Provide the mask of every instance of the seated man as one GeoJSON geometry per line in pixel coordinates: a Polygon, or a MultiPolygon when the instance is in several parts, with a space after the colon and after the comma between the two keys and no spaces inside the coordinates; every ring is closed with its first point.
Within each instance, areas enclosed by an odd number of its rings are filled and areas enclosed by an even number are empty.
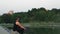
{"type": "Polygon", "coordinates": [[[19,18],[16,18],[13,28],[13,31],[16,31],[20,33],[21,34],[23,34],[25,29],[21,24],[19,21],[19,18]]]}

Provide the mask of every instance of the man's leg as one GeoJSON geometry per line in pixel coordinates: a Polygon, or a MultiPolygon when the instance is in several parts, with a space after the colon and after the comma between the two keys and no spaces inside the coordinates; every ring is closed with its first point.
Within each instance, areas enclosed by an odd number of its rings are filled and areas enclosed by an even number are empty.
{"type": "Polygon", "coordinates": [[[21,31],[20,34],[23,34],[24,32],[25,31],[21,31]]]}
{"type": "Polygon", "coordinates": [[[25,33],[24,32],[24,30],[23,29],[19,29],[18,27],[17,32],[19,32],[21,34],[25,33]]]}

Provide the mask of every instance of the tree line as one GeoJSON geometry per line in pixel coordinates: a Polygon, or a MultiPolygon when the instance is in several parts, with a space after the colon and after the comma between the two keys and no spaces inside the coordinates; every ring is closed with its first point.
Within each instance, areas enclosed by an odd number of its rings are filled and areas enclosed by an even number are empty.
{"type": "Polygon", "coordinates": [[[53,22],[51,21],[56,22],[60,22],[60,9],[52,8],[54,9],[49,10],[42,7],[43,8],[37,8],[39,9],[35,8],[31,8],[33,9],[26,11],[28,12],[21,12],[13,13],[12,15],[8,14],[4,14],[0,16],[0,23],[13,23],[15,19],[15,18],[19,16],[21,19],[19,20],[23,23],[28,23],[32,21],[33,22],[53,22]]]}

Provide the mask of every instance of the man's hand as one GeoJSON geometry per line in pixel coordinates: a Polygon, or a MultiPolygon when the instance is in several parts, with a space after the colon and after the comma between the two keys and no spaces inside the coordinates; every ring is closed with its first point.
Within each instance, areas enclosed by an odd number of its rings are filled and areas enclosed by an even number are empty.
{"type": "Polygon", "coordinates": [[[23,26],[22,29],[26,30],[25,26],[24,28],[23,26]]]}

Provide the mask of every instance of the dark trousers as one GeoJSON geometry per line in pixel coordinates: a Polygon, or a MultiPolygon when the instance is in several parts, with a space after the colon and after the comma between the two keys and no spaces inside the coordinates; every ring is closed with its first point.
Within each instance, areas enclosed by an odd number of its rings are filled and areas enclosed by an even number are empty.
{"type": "Polygon", "coordinates": [[[15,30],[21,34],[25,33],[24,32],[24,29],[20,28],[18,28],[15,30]]]}

